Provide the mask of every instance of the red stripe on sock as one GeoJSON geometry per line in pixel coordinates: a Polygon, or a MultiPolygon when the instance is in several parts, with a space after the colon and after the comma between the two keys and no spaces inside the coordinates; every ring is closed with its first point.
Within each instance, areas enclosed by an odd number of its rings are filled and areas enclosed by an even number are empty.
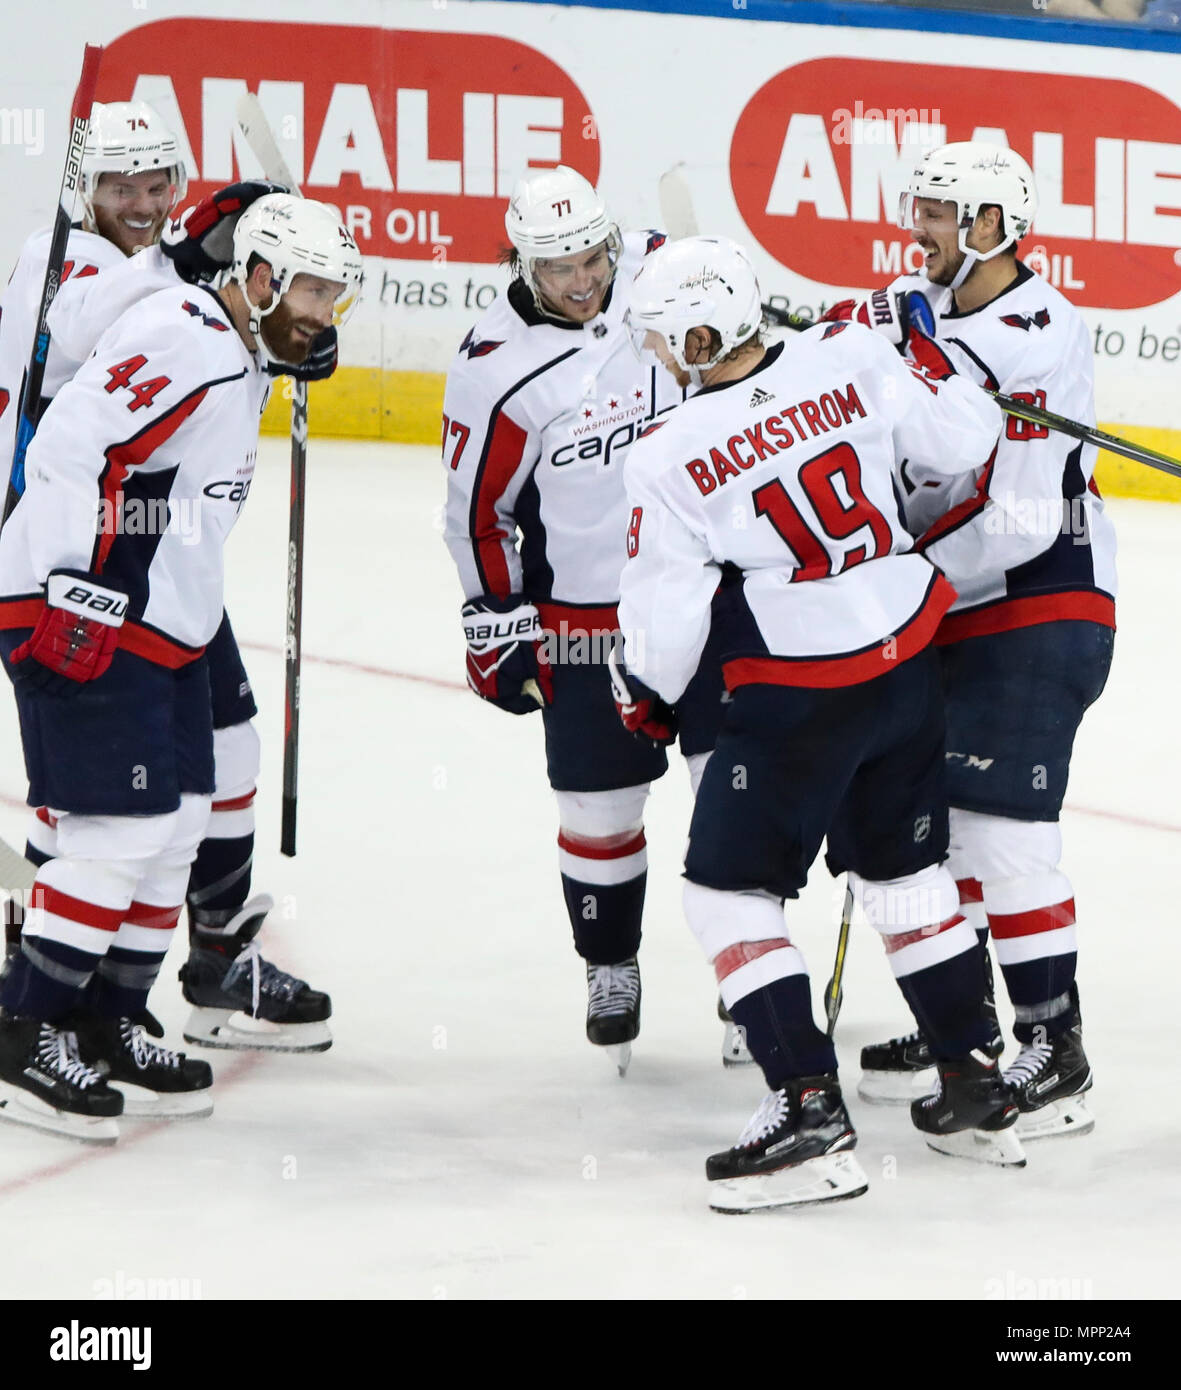
{"type": "Polygon", "coordinates": [[[124,918],[125,909],[106,907],[73,897],[50,886],[36,882],[33,889],[31,906],[40,908],[47,912],[86,926],[115,933],[124,918]]]}
{"type": "Polygon", "coordinates": [[[171,930],[177,925],[182,905],[169,907],[133,901],[122,920],[129,924],[152,929],[171,930]]]}
{"type": "Polygon", "coordinates": [[[957,913],[939,925],[932,924],[911,932],[882,934],[885,948],[888,955],[918,941],[931,939],[966,920],[961,914],[957,913]]]}
{"type": "Polygon", "coordinates": [[[248,793],[238,797],[224,800],[213,801],[211,808],[212,813],[241,810],[250,806],[256,796],[256,789],[252,789],[248,793]]]}
{"type": "Polygon", "coordinates": [[[642,828],[638,831],[627,831],[617,835],[600,837],[578,837],[564,830],[559,830],[558,841],[559,848],[579,857],[595,860],[610,860],[629,856],[645,848],[647,842],[642,828]]]}
{"type": "Polygon", "coordinates": [[[1060,903],[1015,914],[988,914],[990,928],[994,939],[1002,939],[1022,937],[1075,924],[1075,904],[1073,898],[1060,903]]]}
{"type": "Polygon", "coordinates": [[[982,883],[974,878],[966,878],[955,880],[961,905],[972,903],[983,903],[982,883]]]}
{"type": "Polygon", "coordinates": [[[720,982],[742,966],[774,950],[791,947],[791,941],[785,937],[754,942],[741,942],[726,948],[715,957],[713,962],[716,978],[720,982]]]}

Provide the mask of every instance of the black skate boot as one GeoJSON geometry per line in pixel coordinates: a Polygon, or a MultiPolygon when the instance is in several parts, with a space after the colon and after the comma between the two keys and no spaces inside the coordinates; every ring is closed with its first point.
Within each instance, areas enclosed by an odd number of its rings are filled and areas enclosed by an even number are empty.
{"type": "Polygon", "coordinates": [[[1081,1042],[1081,1022],[1076,1013],[1070,1028],[1044,1043],[1023,1044],[1016,1060],[1004,1070],[1004,1081],[1020,1113],[1015,1131],[1024,1140],[1087,1134],[1094,1126],[1094,1118],[1087,1107],[1085,1095],[1092,1085],[1092,1074],[1081,1042]]]}
{"type": "Polygon", "coordinates": [[[722,1212],[741,1213],[770,1208],[830,1202],[862,1195],[867,1189],[867,1178],[851,1152],[857,1141],[835,1073],[792,1079],[785,1088],[768,1094],[732,1149],[709,1156],[706,1167],[711,1209],[722,1212]]]}
{"type": "Polygon", "coordinates": [[[90,1143],[113,1144],[119,1136],[117,1117],[124,1111],[123,1095],[107,1086],[104,1076],[81,1060],[74,1032],[46,1022],[0,1013],[0,1118],[90,1143]]]}
{"type": "Polygon", "coordinates": [[[164,1029],[147,1010],[134,1018],[107,1019],[91,1015],[77,1018],[76,1027],[80,1056],[124,1095],[124,1116],[156,1118],[197,1117],[212,1114],[212,1072],[207,1062],[187,1057],[149,1040],[164,1037],[164,1029]]]}
{"type": "MultiPolygon", "coordinates": [[[[922,1031],[917,1030],[908,1034],[864,1047],[860,1059],[862,1074],[858,1086],[858,1096],[870,1104],[893,1105],[907,1104],[930,1093],[937,1084],[936,1065],[922,1031]]],[[[983,1051],[991,1058],[999,1058],[1005,1048],[997,1017],[991,959],[985,955],[987,986],[983,1004],[986,1015],[993,1028],[993,1034],[983,1051]]]]}
{"type": "Polygon", "coordinates": [[[722,1057],[723,1065],[728,1068],[754,1064],[754,1059],[747,1046],[744,1033],[741,1027],[737,1025],[729,1014],[720,996],[717,1005],[718,1018],[725,1025],[722,1049],[722,1057]]]}
{"type": "Polygon", "coordinates": [[[592,1044],[606,1048],[620,1075],[625,1075],[630,1061],[631,1043],[638,1035],[640,1024],[641,982],[637,958],[633,957],[615,964],[599,965],[587,963],[588,1005],[586,1023],[587,1038],[592,1044]]]}
{"type": "Polygon", "coordinates": [[[981,1049],[961,1058],[937,1063],[938,1086],[934,1093],[911,1103],[911,1117],[915,1127],[928,1136],[928,1146],[939,1153],[1004,1166],[1025,1166],[1025,1157],[1014,1129],[1019,1113],[1004,1083],[998,1062],[981,1049]]]}
{"type": "Polygon", "coordinates": [[[333,1042],[326,1021],[332,1014],[330,997],[264,960],[255,939],[274,901],[267,895],[258,895],[219,928],[198,920],[194,928],[189,957],[179,974],[184,998],[194,1007],[182,1033],[186,1041],[214,1048],[295,1052],[327,1050],[333,1042]]]}

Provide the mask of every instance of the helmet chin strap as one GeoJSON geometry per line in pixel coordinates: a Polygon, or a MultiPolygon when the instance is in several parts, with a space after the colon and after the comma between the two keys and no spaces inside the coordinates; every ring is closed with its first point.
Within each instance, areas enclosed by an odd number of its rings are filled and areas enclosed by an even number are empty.
{"type": "Polygon", "coordinates": [[[274,288],[271,303],[267,308],[254,304],[245,285],[241,287],[248,307],[248,328],[255,340],[257,349],[264,363],[276,363],[282,361],[269,349],[262,332],[262,320],[274,312],[281,300],[281,291],[274,288]]]}

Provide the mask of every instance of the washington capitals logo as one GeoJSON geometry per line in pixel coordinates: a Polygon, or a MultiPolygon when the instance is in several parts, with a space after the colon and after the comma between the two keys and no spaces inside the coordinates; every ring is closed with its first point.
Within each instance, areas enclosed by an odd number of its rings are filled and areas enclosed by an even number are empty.
{"type": "Polygon", "coordinates": [[[1050,316],[1048,310],[1042,308],[1032,315],[1015,314],[1002,316],[1001,321],[1009,326],[1028,332],[1033,326],[1041,330],[1050,324],[1050,316]]]}
{"type": "Polygon", "coordinates": [[[503,344],[503,340],[477,340],[474,335],[474,330],[470,330],[460,346],[460,352],[466,352],[469,359],[488,355],[503,344]]]}
{"type": "Polygon", "coordinates": [[[224,332],[228,331],[228,326],[217,318],[207,315],[196,305],[187,300],[182,303],[182,308],[193,317],[200,318],[206,326],[217,331],[224,332]]]}
{"type": "Polygon", "coordinates": [[[649,231],[647,239],[647,243],[645,249],[645,255],[649,254],[664,244],[668,237],[663,233],[655,231],[649,231]]]}
{"type": "Polygon", "coordinates": [[[827,325],[823,334],[822,340],[826,340],[843,331],[847,326],[847,321],[836,321],[827,325]]]}

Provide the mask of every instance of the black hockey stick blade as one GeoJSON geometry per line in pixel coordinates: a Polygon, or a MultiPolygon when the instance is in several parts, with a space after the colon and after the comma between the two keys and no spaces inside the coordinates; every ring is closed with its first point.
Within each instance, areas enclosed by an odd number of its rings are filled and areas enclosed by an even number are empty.
{"type": "Polygon", "coordinates": [[[18,406],[15,444],[0,528],[7,520],[25,490],[25,455],[36,429],[50,339],[48,314],[59,287],[77,191],[79,186],[82,162],[103,47],[89,44],[85,47],[82,68],[71,111],[69,141],[38,311],[37,328],[18,406]]]}
{"type": "Polygon", "coordinates": [[[1028,402],[1017,399],[999,392],[989,392],[1005,413],[1083,441],[1171,475],[1181,477],[1181,461],[1096,428],[1061,416],[1028,402]]]}

